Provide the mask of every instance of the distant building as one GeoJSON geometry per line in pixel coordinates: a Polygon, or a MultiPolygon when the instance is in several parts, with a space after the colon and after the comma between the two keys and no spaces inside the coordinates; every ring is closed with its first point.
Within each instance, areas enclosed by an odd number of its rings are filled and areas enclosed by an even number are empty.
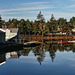
{"type": "Polygon", "coordinates": [[[20,33],[19,28],[0,28],[1,32],[2,30],[5,31],[6,35],[5,33],[5,41],[12,40],[20,39],[20,33]]]}
{"type": "Polygon", "coordinates": [[[72,30],[72,34],[74,34],[75,36],[75,28],[73,29],[72,30]]]}
{"type": "Polygon", "coordinates": [[[75,32],[75,28],[71,30],[73,31],[71,32],[75,32]]]}
{"type": "Polygon", "coordinates": [[[5,32],[0,30],[0,43],[5,43],[5,32]]]}

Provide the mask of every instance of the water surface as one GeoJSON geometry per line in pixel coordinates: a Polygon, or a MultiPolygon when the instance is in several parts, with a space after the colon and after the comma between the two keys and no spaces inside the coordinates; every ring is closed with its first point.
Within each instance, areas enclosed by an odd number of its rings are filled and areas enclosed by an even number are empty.
{"type": "Polygon", "coordinates": [[[34,47],[27,47],[29,48],[24,47],[23,50],[19,50],[17,51],[15,50],[11,52],[1,53],[0,54],[0,75],[75,75],[75,44],[69,43],[64,44],[52,43],[43,43],[42,45],[34,47]]]}

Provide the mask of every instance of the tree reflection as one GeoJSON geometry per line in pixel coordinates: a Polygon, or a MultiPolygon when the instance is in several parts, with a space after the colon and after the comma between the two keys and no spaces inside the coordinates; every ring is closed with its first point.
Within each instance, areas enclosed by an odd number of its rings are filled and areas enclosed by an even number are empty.
{"type": "Polygon", "coordinates": [[[44,61],[46,56],[46,52],[48,52],[52,62],[54,62],[56,55],[57,50],[58,51],[61,52],[65,52],[63,51],[69,52],[70,51],[75,52],[75,43],[62,43],[64,44],[58,43],[46,42],[42,42],[44,43],[39,46],[33,47],[26,47],[22,48],[23,50],[16,51],[16,50],[13,52],[4,53],[0,54],[0,63],[4,63],[2,62],[6,61],[6,58],[19,58],[22,54],[24,56],[28,56],[31,51],[32,51],[34,55],[37,59],[37,60],[40,64],[41,65],[43,61],[44,61]]]}
{"type": "Polygon", "coordinates": [[[53,62],[56,54],[55,54],[57,50],[57,44],[53,44],[51,43],[50,42],[49,47],[47,51],[49,52],[52,62],[53,62]]]}
{"type": "Polygon", "coordinates": [[[21,52],[23,56],[28,56],[28,55],[31,50],[31,48],[23,48],[23,50],[21,52]]]}
{"type": "Polygon", "coordinates": [[[5,54],[0,54],[0,65],[4,64],[5,62],[6,64],[6,59],[5,54]]]}
{"type": "Polygon", "coordinates": [[[36,56],[38,61],[40,64],[41,66],[41,64],[45,58],[45,52],[49,52],[50,57],[52,61],[53,62],[56,56],[56,52],[58,51],[61,52],[68,51],[66,52],[70,51],[75,52],[75,44],[70,43],[66,43],[60,44],[62,43],[58,44],[60,43],[44,43],[40,46],[38,46],[34,48],[33,52],[35,56],[36,56]]]}
{"type": "Polygon", "coordinates": [[[36,56],[38,61],[40,64],[40,66],[45,57],[45,51],[43,45],[40,46],[38,46],[34,48],[33,52],[35,56],[36,56]]]}

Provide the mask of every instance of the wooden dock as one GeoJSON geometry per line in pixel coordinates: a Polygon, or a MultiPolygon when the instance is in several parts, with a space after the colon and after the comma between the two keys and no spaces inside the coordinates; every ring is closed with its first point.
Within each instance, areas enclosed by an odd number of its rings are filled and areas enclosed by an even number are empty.
{"type": "Polygon", "coordinates": [[[30,46],[33,47],[31,46],[36,46],[41,44],[41,42],[37,41],[32,41],[24,43],[23,42],[23,46],[28,46],[26,47],[30,46]]]}
{"type": "Polygon", "coordinates": [[[75,39],[74,41],[67,41],[70,43],[75,43],[75,39]]]}
{"type": "Polygon", "coordinates": [[[41,44],[41,42],[35,41],[29,41],[31,42],[19,43],[12,43],[0,44],[0,50],[5,49],[5,48],[7,49],[11,48],[9,49],[16,47],[16,48],[19,47],[33,47],[41,44]]]}

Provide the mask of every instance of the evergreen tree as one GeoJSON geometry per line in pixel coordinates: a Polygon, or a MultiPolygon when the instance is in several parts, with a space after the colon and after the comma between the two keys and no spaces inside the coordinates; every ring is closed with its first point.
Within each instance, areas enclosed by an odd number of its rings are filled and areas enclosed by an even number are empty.
{"type": "Polygon", "coordinates": [[[75,29],[75,17],[72,17],[70,20],[70,22],[73,26],[75,29]]]}
{"type": "Polygon", "coordinates": [[[40,22],[44,22],[45,20],[41,12],[42,11],[40,11],[37,17],[37,18],[40,22]]]}
{"type": "Polygon", "coordinates": [[[55,32],[57,32],[58,25],[56,20],[55,19],[53,14],[52,13],[49,25],[49,28],[52,33],[55,32]]]}
{"type": "Polygon", "coordinates": [[[42,36],[43,38],[44,33],[45,21],[45,20],[41,12],[42,11],[40,11],[37,17],[37,18],[39,21],[39,34],[43,35],[42,36]]]}
{"type": "Polygon", "coordinates": [[[54,21],[55,19],[53,14],[52,13],[50,21],[54,21]]]}

